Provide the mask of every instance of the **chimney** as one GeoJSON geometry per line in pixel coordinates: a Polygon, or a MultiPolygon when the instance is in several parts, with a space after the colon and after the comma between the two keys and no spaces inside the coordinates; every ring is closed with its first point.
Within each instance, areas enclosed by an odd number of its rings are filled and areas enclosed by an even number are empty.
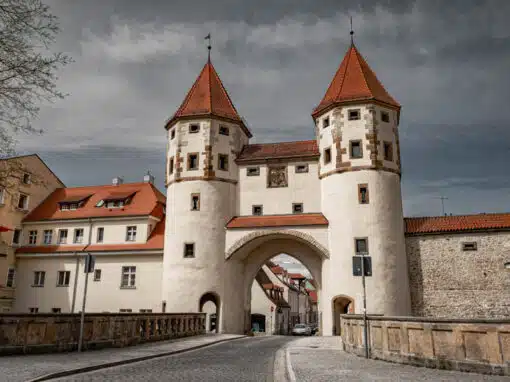
{"type": "Polygon", "coordinates": [[[121,177],[116,177],[112,179],[112,185],[117,186],[123,184],[123,178],[121,177]]]}
{"type": "Polygon", "coordinates": [[[154,176],[149,172],[151,171],[147,171],[147,174],[144,176],[143,181],[145,183],[149,183],[154,184],[154,176]]]}

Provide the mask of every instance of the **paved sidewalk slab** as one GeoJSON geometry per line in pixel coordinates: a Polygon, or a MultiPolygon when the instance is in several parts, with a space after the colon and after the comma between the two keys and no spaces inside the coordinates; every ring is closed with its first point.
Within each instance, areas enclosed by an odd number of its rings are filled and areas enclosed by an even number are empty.
{"type": "Polygon", "coordinates": [[[510,377],[496,376],[426,368],[367,359],[346,353],[342,350],[341,337],[308,337],[289,343],[287,347],[287,364],[291,382],[295,381],[304,382],[365,381],[389,381],[409,382],[428,381],[433,382],[440,381],[444,382],[465,381],[503,381],[510,382],[510,377]]]}
{"type": "Polygon", "coordinates": [[[6,356],[0,357],[0,382],[36,381],[49,374],[59,373],[64,371],[85,368],[97,368],[104,365],[126,362],[135,362],[140,359],[157,357],[167,353],[180,352],[210,345],[217,343],[246,337],[242,335],[220,334],[209,334],[167,341],[154,342],[122,348],[111,348],[93,351],[45,354],[36,355],[6,356]]]}

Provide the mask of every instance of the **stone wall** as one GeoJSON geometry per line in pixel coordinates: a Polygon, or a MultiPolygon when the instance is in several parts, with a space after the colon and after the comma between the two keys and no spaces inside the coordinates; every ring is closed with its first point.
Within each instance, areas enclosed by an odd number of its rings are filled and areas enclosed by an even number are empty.
{"type": "Polygon", "coordinates": [[[406,252],[407,252],[413,315],[425,317],[480,318],[499,318],[510,317],[510,271],[504,268],[504,263],[510,261],[510,232],[486,232],[482,233],[465,233],[410,236],[406,236],[406,252]],[[463,243],[476,243],[476,250],[463,250],[463,243]]]}
{"type": "MultiPolygon", "coordinates": [[[[83,345],[83,350],[107,347],[122,347],[152,341],[156,341],[188,336],[200,335],[205,333],[205,313],[191,313],[181,314],[177,313],[135,314],[113,313],[115,314],[85,314],[83,345]]],[[[0,355],[23,353],[35,353],[69,351],[76,350],[78,345],[80,326],[80,314],[10,314],[0,314],[0,355]]]]}
{"type": "MultiPolygon", "coordinates": [[[[504,320],[462,320],[426,319],[411,317],[392,317],[368,316],[370,358],[427,367],[501,375],[510,375],[510,319],[504,320]]],[[[359,355],[364,355],[363,327],[363,315],[342,315],[342,337],[344,350],[359,355]]]]}

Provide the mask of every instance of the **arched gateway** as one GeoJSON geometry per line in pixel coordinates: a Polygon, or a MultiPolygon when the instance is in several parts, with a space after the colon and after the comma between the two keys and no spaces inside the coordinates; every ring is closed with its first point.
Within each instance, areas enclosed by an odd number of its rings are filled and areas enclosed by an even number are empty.
{"type": "Polygon", "coordinates": [[[310,129],[316,133],[313,140],[250,145],[251,131],[235,107],[209,58],[181,105],[165,125],[167,131],[166,184],[167,189],[162,286],[162,298],[169,312],[196,312],[204,295],[213,296],[219,301],[218,332],[242,333],[250,328],[250,286],[259,268],[270,258],[281,253],[287,253],[302,262],[317,281],[319,320],[324,335],[334,334],[340,312],[345,311],[345,300],[337,299],[341,294],[349,299],[355,313],[361,313],[363,290],[360,275],[353,265],[362,263],[360,257],[371,257],[371,273],[366,279],[367,309],[370,314],[409,315],[411,308],[402,210],[399,126],[401,106],[383,87],[355,46],[351,43],[324,97],[313,110],[310,129]]]}
{"type": "MultiPolygon", "coordinates": [[[[248,332],[251,328],[251,287],[257,273],[264,263],[276,255],[283,253],[291,255],[308,268],[317,285],[318,300],[320,301],[322,278],[322,269],[323,261],[329,258],[329,252],[310,234],[294,230],[270,230],[264,229],[247,233],[231,245],[226,254],[226,262],[232,264],[232,269],[239,270],[236,289],[241,294],[240,298],[242,305],[238,302],[233,306],[225,306],[225,310],[236,311],[226,319],[235,321],[222,323],[227,327],[233,326],[235,322],[243,322],[243,332],[248,332]]],[[[235,232],[232,236],[236,237],[235,232]]]]}

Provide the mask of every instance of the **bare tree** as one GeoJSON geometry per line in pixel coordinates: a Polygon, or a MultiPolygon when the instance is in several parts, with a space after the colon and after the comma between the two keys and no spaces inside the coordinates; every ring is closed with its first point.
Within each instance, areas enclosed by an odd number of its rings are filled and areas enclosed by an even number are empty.
{"type": "Polygon", "coordinates": [[[52,102],[66,96],[57,89],[56,83],[57,79],[56,73],[58,69],[71,62],[71,58],[63,53],[51,53],[49,49],[59,31],[56,17],[51,14],[49,7],[40,0],[0,0],[0,158],[14,154],[14,136],[20,132],[33,133],[42,132],[33,127],[31,122],[39,111],[39,106],[42,101],[52,102]]]}

